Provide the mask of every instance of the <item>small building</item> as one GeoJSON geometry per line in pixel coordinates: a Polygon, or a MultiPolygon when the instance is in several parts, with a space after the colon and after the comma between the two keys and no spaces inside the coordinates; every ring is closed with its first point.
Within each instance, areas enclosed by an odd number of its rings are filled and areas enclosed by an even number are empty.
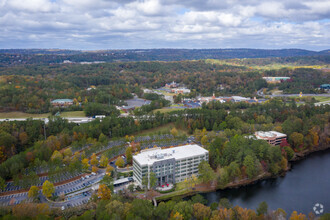
{"type": "Polygon", "coordinates": [[[73,100],[71,99],[54,99],[56,100],[52,100],[51,103],[53,106],[62,107],[66,107],[72,105],[73,105],[73,100]]]}
{"type": "Polygon", "coordinates": [[[142,186],[142,179],[147,176],[148,180],[148,189],[149,187],[149,174],[152,172],[156,174],[157,181],[156,185],[159,186],[166,184],[179,182],[183,181],[187,178],[194,174],[194,175],[198,176],[198,165],[203,161],[208,161],[209,157],[209,152],[200,146],[195,144],[193,145],[188,145],[177,147],[164,149],[158,148],[160,147],[150,149],[142,150],[140,154],[133,156],[133,178],[138,184],[142,186]]]}
{"type": "Polygon", "coordinates": [[[263,79],[267,81],[267,83],[279,83],[283,81],[290,80],[290,77],[262,77],[263,79]]]}
{"type": "Polygon", "coordinates": [[[170,92],[177,94],[187,94],[191,92],[191,90],[186,88],[175,88],[170,90],[172,91],[170,92]]]}
{"type": "Polygon", "coordinates": [[[274,145],[280,145],[284,139],[285,141],[287,137],[287,135],[276,131],[268,131],[266,132],[262,131],[258,131],[254,134],[257,139],[259,139],[266,140],[269,144],[274,145]]]}
{"type": "Polygon", "coordinates": [[[322,84],[320,87],[320,89],[329,90],[330,90],[330,84],[322,84]]]}
{"type": "Polygon", "coordinates": [[[242,102],[242,101],[246,102],[250,100],[250,98],[243,97],[239,96],[232,96],[232,101],[235,102],[242,102]]]}
{"type": "Polygon", "coordinates": [[[174,88],[178,87],[178,84],[177,83],[173,81],[173,82],[165,85],[165,87],[170,88],[174,88]]]}

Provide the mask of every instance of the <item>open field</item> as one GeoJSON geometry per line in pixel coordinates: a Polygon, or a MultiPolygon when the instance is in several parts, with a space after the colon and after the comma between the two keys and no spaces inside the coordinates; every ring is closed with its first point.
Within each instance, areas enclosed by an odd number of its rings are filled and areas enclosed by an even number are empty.
{"type": "MultiPolygon", "coordinates": [[[[33,114],[21,112],[4,112],[0,113],[0,119],[11,118],[30,118],[28,117],[35,118],[46,118],[51,115],[49,114],[51,113],[37,114],[33,114]]],[[[83,111],[72,111],[70,112],[63,112],[61,113],[61,117],[85,117],[85,115],[83,111]]]]}
{"type": "Polygon", "coordinates": [[[161,113],[166,113],[174,111],[176,111],[185,110],[182,108],[183,109],[174,108],[168,109],[170,108],[164,108],[160,109],[157,109],[153,110],[153,113],[155,113],[159,111],[161,113]]]}
{"type": "MultiPolygon", "coordinates": [[[[170,124],[163,125],[156,128],[154,128],[146,130],[132,134],[135,136],[143,136],[156,134],[160,132],[163,133],[163,132],[167,132],[169,133],[172,128],[175,127],[174,123],[168,123],[170,124]]],[[[179,136],[184,134],[187,135],[188,135],[187,131],[186,131],[182,129],[176,129],[178,130],[178,134],[179,136]]]]}
{"type": "Polygon", "coordinates": [[[85,117],[85,113],[82,111],[72,111],[68,112],[63,112],[60,114],[62,118],[63,117],[85,117]]]}
{"type": "Polygon", "coordinates": [[[50,114],[51,113],[37,114],[32,114],[21,112],[3,112],[1,113],[0,114],[0,118],[27,118],[31,117],[36,118],[45,118],[49,116],[50,114]]]}

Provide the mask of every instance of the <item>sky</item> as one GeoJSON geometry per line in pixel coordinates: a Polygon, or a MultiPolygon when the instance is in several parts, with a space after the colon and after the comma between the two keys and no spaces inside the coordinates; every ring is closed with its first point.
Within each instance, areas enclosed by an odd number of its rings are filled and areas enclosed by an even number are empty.
{"type": "Polygon", "coordinates": [[[250,48],[269,49],[298,48],[318,51],[330,48],[330,0],[325,0],[0,0],[0,48],[51,48],[89,50],[112,49],[180,48],[250,48]]]}

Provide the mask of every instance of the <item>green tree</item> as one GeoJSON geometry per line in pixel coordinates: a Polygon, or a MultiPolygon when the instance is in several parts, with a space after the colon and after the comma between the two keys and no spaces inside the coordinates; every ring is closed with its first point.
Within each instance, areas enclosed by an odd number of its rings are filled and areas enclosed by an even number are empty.
{"type": "Polygon", "coordinates": [[[131,165],[132,163],[132,147],[127,147],[125,154],[126,155],[127,163],[131,165]]]}
{"type": "Polygon", "coordinates": [[[244,160],[243,164],[246,168],[246,172],[249,178],[252,178],[256,176],[258,172],[258,168],[256,166],[256,162],[255,160],[251,155],[247,155],[244,160]]]}
{"type": "Polygon", "coordinates": [[[4,191],[6,187],[6,183],[4,179],[0,177],[0,188],[3,192],[4,191]]]}
{"type": "Polygon", "coordinates": [[[50,198],[55,191],[55,188],[53,184],[47,180],[43,183],[42,188],[42,192],[45,197],[50,198]]]}
{"type": "Polygon", "coordinates": [[[267,214],[268,208],[268,206],[266,202],[264,201],[260,203],[257,209],[257,212],[258,216],[267,214]]]}
{"type": "Polygon", "coordinates": [[[301,133],[295,132],[293,132],[289,137],[289,139],[294,147],[297,148],[303,144],[303,141],[304,137],[301,133]]]}
{"type": "Polygon", "coordinates": [[[198,168],[199,174],[199,178],[205,183],[209,182],[210,181],[214,178],[214,172],[207,161],[203,161],[199,164],[198,168]]]}
{"type": "Polygon", "coordinates": [[[176,213],[176,212],[180,213],[183,217],[183,219],[192,219],[193,209],[193,208],[189,202],[186,201],[182,201],[178,203],[173,207],[172,213],[176,213]]]}

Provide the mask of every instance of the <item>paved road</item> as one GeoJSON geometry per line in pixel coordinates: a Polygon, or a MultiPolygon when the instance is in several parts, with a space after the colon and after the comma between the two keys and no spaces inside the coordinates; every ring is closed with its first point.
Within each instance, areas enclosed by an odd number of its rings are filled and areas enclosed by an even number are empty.
{"type": "MultiPolygon", "coordinates": [[[[285,97],[300,96],[300,94],[284,94],[268,95],[264,95],[263,92],[263,88],[257,91],[257,95],[265,97],[265,96],[272,97],[285,97]]],[[[329,93],[326,93],[322,94],[302,94],[302,97],[311,96],[329,97],[330,97],[330,94],[329,93]]]]}

